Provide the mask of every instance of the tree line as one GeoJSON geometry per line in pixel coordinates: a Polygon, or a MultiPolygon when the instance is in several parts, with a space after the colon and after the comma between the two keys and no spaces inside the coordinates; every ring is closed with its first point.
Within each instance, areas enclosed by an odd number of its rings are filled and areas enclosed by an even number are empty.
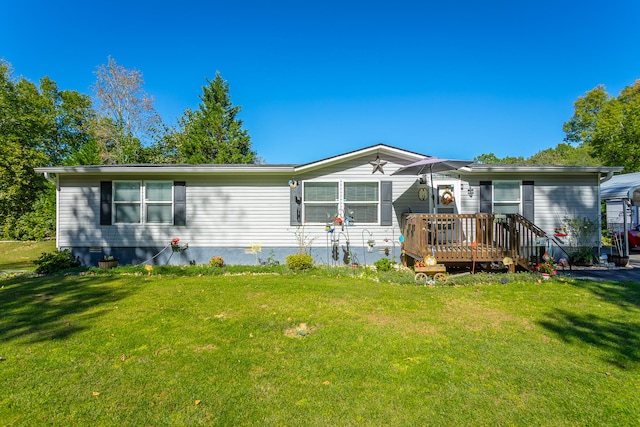
{"type": "Polygon", "coordinates": [[[214,80],[207,79],[196,110],[187,109],[174,127],[167,126],[154,108],[154,99],[144,91],[143,74],[138,70],[125,68],[109,57],[107,63],[97,67],[95,83],[92,87],[93,97],[72,90],[60,90],[57,83],[45,76],[36,84],[24,78],[14,78],[12,64],[0,58],[0,177],[0,239],[41,239],[55,235],[55,187],[33,169],[41,166],[106,165],[112,164],[169,163],[201,164],[206,163],[255,163],[260,161],[252,147],[250,136],[239,117],[241,107],[232,105],[228,84],[217,71],[214,80]]]}

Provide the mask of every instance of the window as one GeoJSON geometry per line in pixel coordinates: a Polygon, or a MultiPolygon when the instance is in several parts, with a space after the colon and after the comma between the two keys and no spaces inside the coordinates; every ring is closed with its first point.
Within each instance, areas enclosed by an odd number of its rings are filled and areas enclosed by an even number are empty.
{"type": "Polygon", "coordinates": [[[493,205],[494,203],[493,211],[496,213],[503,214],[520,213],[521,196],[520,181],[493,181],[493,205]]]}
{"type": "Polygon", "coordinates": [[[378,223],[379,187],[377,182],[365,182],[363,183],[344,183],[344,195],[345,211],[347,215],[353,218],[356,223],[378,223]]]}
{"type": "Polygon", "coordinates": [[[120,181],[120,182],[113,182],[113,202],[114,206],[113,210],[115,223],[128,223],[132,224],[141,222],[141,182],[120,181]]]}
{"type": "Polygon", "coordinates": [[[150,181],[143,184],[139,181],[115,181],[113,184],[113,219],[114,223],[132,224],[148,223],[163,224],[172,224],[174,220],[173,215],[173,183],[170,181],[150,181]],[[144,192],[144,203],[142,195],[144,192]]]}
{"type": "Polygon", "coordinates": [[[149,223],[172,224],[173,220],[172,197],[172,182],[145,182],[145,206],[146,222],[149,223]]]}
{"type": "Polygon", "coordinates": [[[326,223],[332,221],[337,214],[344,219],[346,215],[352,217],[355,223],[368,223],[375,224],[379,222],[380,191],[378,182],[304,182],[304,221],[311,223],[326,223]]]}
{"type": "Polygon", "coordinates": [[[332,220],[338,212],[338,183],[314,182],[304,183],[304,216],[305,222],[318,223],[325,223],[332,220]]]}

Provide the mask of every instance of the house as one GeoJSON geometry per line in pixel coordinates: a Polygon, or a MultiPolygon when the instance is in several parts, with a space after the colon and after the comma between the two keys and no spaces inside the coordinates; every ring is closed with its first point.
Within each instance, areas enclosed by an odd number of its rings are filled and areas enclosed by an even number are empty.
{"type": "MultiPolygon", "coordinates": [[[[469,165],[460,169],[419,176],[393,173],[428,156],[381,144],[300,165],[122,165],[47,167],[36,169],[57,185],[57,248],[70,250],[85,265],[93,265],[105,255],[116,256],[123,263],[179,264],[208,262],[212,256],[222,256],[227,264],[248,264],[276,260],[280,262],[303,247],[308,249],[318,264],[370,263],[382,257],[401,258],[404,238],[402,234],[409,214],[424,213],[447,215],[487,213],[501,215],[518,214],[551,236],[565,217],[587,217],[600,222],[600,184],[621,168],[499,165],[469,165]]],[[[456,238],[470,242],[474,236],[468,232],[456,238]]],[[[593,245],[598,246],[598,238],[594,236],[593,245]]]]}

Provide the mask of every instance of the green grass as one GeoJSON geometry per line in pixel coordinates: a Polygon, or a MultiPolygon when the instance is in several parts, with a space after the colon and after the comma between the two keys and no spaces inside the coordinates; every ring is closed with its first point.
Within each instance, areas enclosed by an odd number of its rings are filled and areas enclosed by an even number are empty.
{"type": "Polygon", "coordinates": [[[156,267],[152,273],[128,272],[6,279],[0,282],[0,425],[155,425],[369,426],[468,425],[624,426],[640,424],[640,284],[595,282],[555,279],[540,283],[531,275],[494,276],[476,275],[477,284],[432,287],[378,282],[373,274],[359,277],[349,269],[293,275],[285,272],[183,276],[156,267]],[[499,277],[510,278],[504,285],[499,277]]]}
{"type": "Polygon", "coordinates": [[[54,240],[48,241],[18,242],[0,242],[0,278],[3,272],[24,271],[31,271],[35,269],[33,261],[39,257],[43,252],[50,252],[56,249],[54,240]]]}

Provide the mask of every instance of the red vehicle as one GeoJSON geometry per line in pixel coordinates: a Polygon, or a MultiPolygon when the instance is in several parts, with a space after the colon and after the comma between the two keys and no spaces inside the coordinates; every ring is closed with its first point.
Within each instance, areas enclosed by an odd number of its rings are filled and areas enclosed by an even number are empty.
{"type": "MultiPolygon", "coordinates": [[[[639,226],[634,230],[628,230],[628,234],[629,246],[631,248],[636,248],[640,247],[640,231],[638,230],[639,226]]],[[[622,231],[615,236],[622,238],[623,234],[622,231]]]]}

